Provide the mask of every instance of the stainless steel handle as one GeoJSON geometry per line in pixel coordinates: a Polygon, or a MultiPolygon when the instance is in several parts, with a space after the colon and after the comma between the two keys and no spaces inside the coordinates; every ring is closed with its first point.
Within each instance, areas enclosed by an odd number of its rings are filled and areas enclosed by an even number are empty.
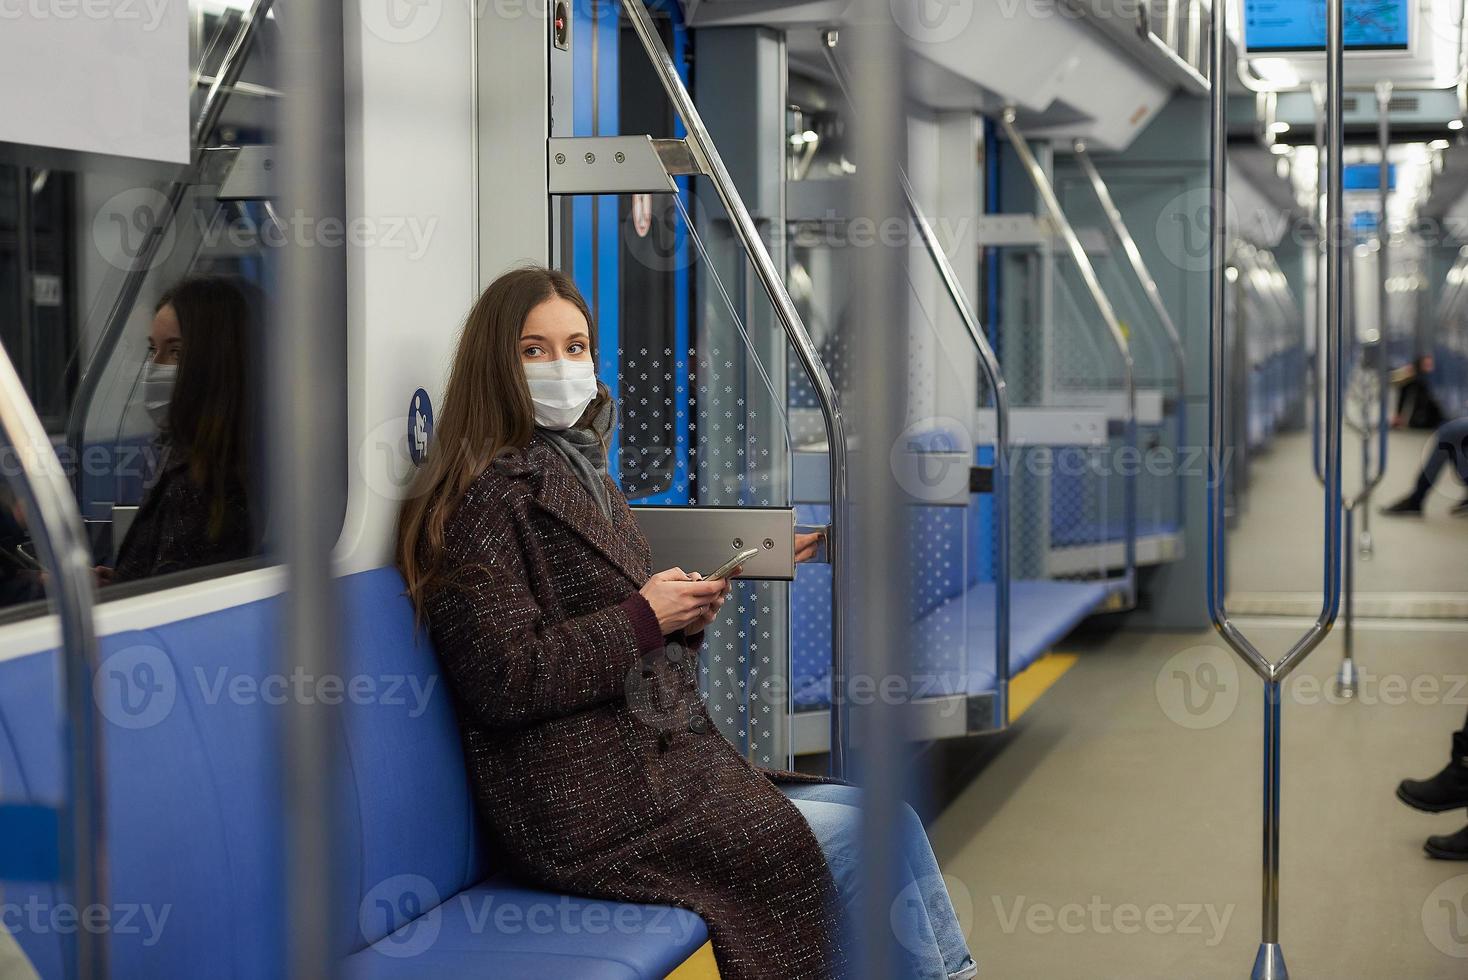
{"type": "MultiPolygon", "coordinates": [[[[85,531],[66,473],[7,353],[0,347],[0,428],[22,467],[17,487],[25,508],[32,540],[49,581],[48,590],[61,630],[69,798],[63,834],[70,833],[71,867],[74,908],[108,907],[103,750],[92,685],[99,667],[92,614],[94,595],[92,564],[85,531]]],[[[108,976],[108,937],[104,930],[77,929],[76,976],[83,978],[108,976]]]]}
{"type": "MultiPolygon", "coordinates": [[[[1017,127],[1015,110],[1008,108],[1001,115],[1001,123],[1008,138],[1063,240],[1106,327],[1107,333],[1123,364],[1123,382],[1126,394],[1126,442],[1134,450],[1137,442],[1136,397],[1133,360],[1125,333],[1110,301],[1102,288],[1088,255],[1060,205],[1050,180],[1017,127]]],[[[1137,532],[1136,475],[1134,470],[1125,477],[1124,506],[1124,574],[1123,585],[1127,605],[1134,604],[1136,599],[1136,543],[1137,532]]]]}
{"type": "MultiPolygon", "coordinates": [[[[1077,140],[1073,145],[1075,157],[1088,180],[1114,234],[1121,244],[1128,261],[1165,333],[1173,359],[1176,382],[1178,448],[1184,447],[1187,440],[1185,403],[1186,393],[1186,354],[1180,334],[1162,299],[1158,285],[1142,257],[1140,250],[1110,192],[1083,141],[1077,140]]],[[[1186,494],[1186,483],[1178,478],[1179,520],[1183,517],[1186,494]]]]}
{"type": "MultiPolygon", "coordinates": [[[[997,558],[996,583],[996,673],[998,680],[996,714],[999,725],[1008,725],[1008,683],[1010,676],[1010,643],[1011,635],[1009,491],[1009,406],[1007,388],[996,354],[983,331],[953,267],[919,204],[907,175],[899,164],[898,171],[902,193],[927,252],[937,268],[946,290],[978,355],[980,365],[991,388],[995,409],[995,457],[993,495],[997,558]]],[[[847,103],[853,107],[850,82],[836,51],[838,36],[836,31],[825,31],[822,37],[822,50],[847,103]]]]}
{"type": "MultiPolygon", "coordinates": [[[[204,160],[205,141],[219,120],[229,95],[243,70],[260,25],[266,18],[274,0],[254,0],[243,15],[235,37],[223,58],[193,125],[191,137],[191,164],[184,173],[170,184],[165,195],[166,207],[155,217],[123,279],[118,293],[109,308],[97,341],[83,368],[67,422],[66,439],[73,459],[80,459],[85,439],[86,420],[104,371],[122,336],[152,265],[190,186],[195,183],[204,160]]],[[[81,473],[79,468],[74,480],[77,497],[81,496],[81,473]]]]}
{"type": "Polygon", "coordinates": [[[686,141],[704,173],[708,174],[784,330],[814,388],[821,408],[827,434],[832,528],[827,544],[832,571],[832,687],[830,766],[833,775],[840,777],[846,772],[849,705],[840,688],[847,674],[844,615],[840,604],[847,591],[849,575],[846,548],[848,521],[847,464],[845,422],[833,383],[771,257],[661,39],[643,0],[623,0],[623,8],[675,111],[687,131],[686,141]]]}
{"type": "Polygon", "coordinates": [[[1225,388],[1224,337],[1228,232],[1225,207],[1227,182],[1227,3],[1212,4],[1212,76],[1215,82],[1210,99],[1210,174],[1213,193],[1212,262],[1210,289],[1210,401],[1207,560],[1207,605],[1216,630],[1265,683],[1262,913],[1261,940],[1252,975],[1255,980],[1285,980],[1288,975],[1279,941],[1280,702],[1282,680],[1325,638],[1336,618],[1340,604],[1342,523],[1341,450],[1343,339],[1343,267],[1346,251],[1343,217],[1343,0],[1328,0],[1326,145],[1329,152],[1326,284],[1326,411],[1324,471],[1324,566],[1322,607],[1316,621],[1277,662],[1267,659],[1230,620],[1225,602],[1225,539],[1222,447],[1224,412],[1221,396],[1225,388]]]}

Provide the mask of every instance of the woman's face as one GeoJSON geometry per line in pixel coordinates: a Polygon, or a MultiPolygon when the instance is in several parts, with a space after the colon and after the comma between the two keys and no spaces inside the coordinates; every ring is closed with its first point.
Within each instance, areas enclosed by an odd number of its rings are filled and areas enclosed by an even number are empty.
{"type": "Polygon", "coordinates": [[[564,359],[590,361],[592,357],[588,323],[576,305],[557,295],[532,308],[523,325],[519,345],[522,362],[547,362],[564,359]]]}
{"type": "Polygon", "coordinates": [[[159,309],[152,321],[148,341],[148,357],[158,365],[177,365],[181,354],[182,342],[180,325],[174,308],[169,304],[159,309]]]}

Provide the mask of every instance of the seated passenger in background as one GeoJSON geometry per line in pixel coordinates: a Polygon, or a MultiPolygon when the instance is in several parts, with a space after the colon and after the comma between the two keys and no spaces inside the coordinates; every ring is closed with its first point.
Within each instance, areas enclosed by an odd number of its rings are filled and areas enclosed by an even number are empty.
{"type": "Polygon", "coordinates": [[[129,581],[244,558],[259,551],[258,517],[253,509],[251,450],[255,426],[251,371],[255,310],[251,286],[221,277],[196,277],[183,280],[167,291],[156,306],[141,383],[144,406],[159,428],[159,458],[157,474],[118,550],[114,567],[96,569],[101,584],[129,581]]]}
{"type": "MultiPolygon", "coordinates": [[[[848,970],[850,944],[841,913],[852,905],[857,863],[855,789],[752,767],[714,725],[699,694],[696,650],[723,603],[728,583],[671,568],[651,574],[649,547],[606,465],[615,406],[595,376],[595,325],[571,279],[546,268],[522,268],[490,284],[468,316],[450,374],[433,444],[400,513],[396,556],[416,610],[425,619],[454,695],[479,813],[521,877],[534,885],[603,899],[691,907],[707,921],[723,980],[842,977],[848,970]]],[[[911,978],[971,977],[976,973],[921,825],[908,811],[903,851],[914,882],[893,905],[896,935],[911,952],[911,978]]]]}
{"type": "Polygon", "coordinates": [[[1393,372],[1392,382],[1400,384],[1396,409],[1392,422],[1392,428],[1408,428],[1418,430],[1435,430],[1444,420],[1444,415],[1431,390],[1429,380],[1433,370],[1433,359],[1429,354],[1416,358],[1413,364],[1393,372]]]}
{"type": "MultiPolygon", "coordinates": [[[[1468,489],[1468,415],[1447,423],[1438,428],[1432,438],[1432,448],[1418,475],[1413,491],[1406,497],[1381,509],[1382,514],[1394,516],[1422,516],[1428,496],[1443,469],[1451,463],[1460,482],[1468,489]]],[[[1454,516],[1468,516],[1468,495],[1450,509],[1454,516]]]]}

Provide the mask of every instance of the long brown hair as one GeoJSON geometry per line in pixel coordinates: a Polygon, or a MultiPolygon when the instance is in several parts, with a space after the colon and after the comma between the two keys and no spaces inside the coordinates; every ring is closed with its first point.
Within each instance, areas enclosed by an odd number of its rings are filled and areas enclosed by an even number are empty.
{"type": "Polygon", "coordinates": [[[252,382],[257,314],[261,304],[257,289],[246,282],[221,276],[194,276],[176,283],[159,298],[154,313],[171,306],[179,324],[183,350],[167,413],[166,436],[174,458],[186,464],[189,477],[203,492],[209,504],[208,535],[214,541],[221,536],[231,494],[251,491],[251,451],[256,408],[252,382]]]}
{"type": "MultiPolygon", "coordinates": [[[[521,267],[501,275],[487,287],[469,313],[458,344],[428,454],[413,481],[400,510],[395,555],[418,615],[440,576],[446,524],[470,486],[496,457],[509,450],[526,448],[534,432],[534,410],[521,362],[519,342],[525,320],[536,306],[557,296],[575,305],[586,319],[594,358],[597,350],[597,332],[591,312],[571,278],[558,270],[541,267],[521,267]]],[[[597,395],[581,420],[598,417],[611,398],[599,383],[597,395]]]]}

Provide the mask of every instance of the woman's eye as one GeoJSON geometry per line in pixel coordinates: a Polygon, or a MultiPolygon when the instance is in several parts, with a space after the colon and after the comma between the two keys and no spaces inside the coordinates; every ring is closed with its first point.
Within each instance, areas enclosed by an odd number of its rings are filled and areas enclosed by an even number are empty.
{"type": "Polygon", "coordinates": [[[573,354],[578,354],[583,353],[586,349],[586,345],[579,343],[573,343],[568,349],[569,352],[573,354]]]}
{"type": "Polygon", "coordinates": [[[522,356],[527,357],[539,357],[544,352],[541,348],[534,346],[525,348],[522,352],[522,356]]]}

